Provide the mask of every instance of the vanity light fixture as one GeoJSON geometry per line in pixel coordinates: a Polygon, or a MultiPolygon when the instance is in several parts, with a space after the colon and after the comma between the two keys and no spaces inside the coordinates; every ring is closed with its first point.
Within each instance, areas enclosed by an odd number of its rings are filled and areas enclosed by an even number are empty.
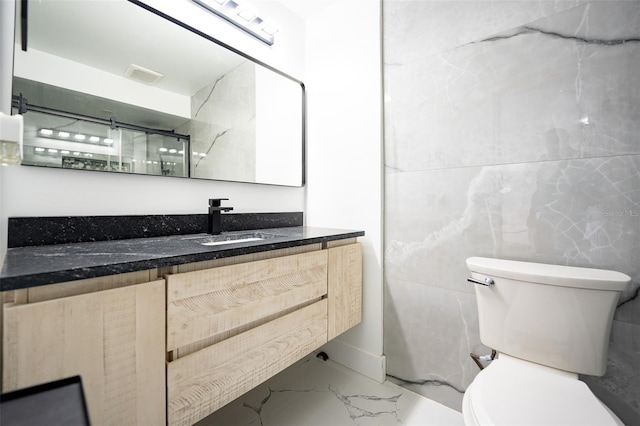
{"type": "Polygon", "coordinates": [[[265,21],[261,29],[262,31],[271,36],[273,36],[278,32],[278,28],[272,23],[267,21],[265,21]]]}
{"type": "Polygon", "coordinates": [[[237,11],[237,15],[245,21],[250,22],[257,17],[257,14],[250,9],[250,8],[242,6],[238,6],[236,9],[237,11]]]}
{"type": "Polygon", "coordinates": [[[260,40],[270,46],[274,43],[274,36],[278,31],[273,23],[269,23],[258,16],[257,12],[246,6],[240,4],[240,0],[191,0],[195,3],[260,40]]]}

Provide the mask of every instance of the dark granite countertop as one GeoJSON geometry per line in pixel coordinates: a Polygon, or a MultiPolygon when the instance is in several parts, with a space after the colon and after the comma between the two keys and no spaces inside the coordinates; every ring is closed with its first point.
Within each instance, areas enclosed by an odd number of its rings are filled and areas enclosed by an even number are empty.
{"type": "Polygon", "coordinates": [[[7,250],[3,268],[0,278],[0,290],[5,291],[63,282],[176,265],[259,252],[362,236],[364,231],[341,230],[298,226],[236,231],[223,233],[231,238],[254,233],[266,234],[262,240],[209,246],[201,244],[215,236],[204,233],[160,236],[99,241],[13,247],[7,250]]]}

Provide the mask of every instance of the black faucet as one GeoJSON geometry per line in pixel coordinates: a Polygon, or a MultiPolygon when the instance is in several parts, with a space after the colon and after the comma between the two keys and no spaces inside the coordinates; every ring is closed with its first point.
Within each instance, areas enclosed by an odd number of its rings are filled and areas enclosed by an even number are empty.
{"type": "Polygon", "coordinates": [[[215,235],[222,233],[221,216],[221,211],[229,211],[233,210],[233,207],[221,207],[220,205],[222,200],[229,200],[226,198],[221,198],[217,199],[209,199],[208,226],[208,233],[215,235]]]}

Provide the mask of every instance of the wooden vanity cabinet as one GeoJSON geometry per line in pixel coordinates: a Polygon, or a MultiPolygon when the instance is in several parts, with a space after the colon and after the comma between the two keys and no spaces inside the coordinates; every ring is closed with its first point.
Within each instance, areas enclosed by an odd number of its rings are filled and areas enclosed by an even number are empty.
{"type": "MultiPolygon", "coordinates": [[[[4,303],[3,340],[3,376],[2,391],[6,392],[77,375],[81,376],[90,418],[93,425],[122,425],[126,424],[165,425],[165,381],[164,377],[165,363],[165,290],[164,279],[124,287],[38,301],[28,302],[28,290],[16,291],[14,302],[4,303]]],[[[41,288],[34,289],[34,299],[43,299],[41,288]]]]}
{"type": "Polygon", "coordinates": [[[169,426],[192,425],[294,363],[361,320],[362,259],[360,245],[352,239],[323,246],[305,248],[310,252],[284,255],[274,258],[167,275],[167,347],[168,351],[167,382],[168,422],[169,426]]]}
{"type": "Polygon", "coordinates": [[[3,296],[3,392],[9,391],[76,375],[82,378],[92,425],[191,425],[288,367],[360,321],[362,288],[362,246],[353,238],[157,269],[7,292],[3,296]]]}

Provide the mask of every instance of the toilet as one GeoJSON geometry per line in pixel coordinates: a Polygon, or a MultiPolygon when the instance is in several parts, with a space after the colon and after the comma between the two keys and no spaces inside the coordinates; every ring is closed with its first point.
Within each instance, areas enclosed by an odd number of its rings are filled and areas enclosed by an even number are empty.
{"type": "Polygon", "coordinates": [[[483,344],[497,351],[498,356],[478,374],[465,393],[463,400],[463,418],[466,425],[563,425],[623,425],[616,415],[603,404],[578,377],[578,374],[600,376],[605,373],[611,325],[619,294],[632,282],[629,276],[613,271],[478,257],[471,257],[465,261],[471,274],[469,281],[474,284],[478,307],[480,338],[483,344]]]}

